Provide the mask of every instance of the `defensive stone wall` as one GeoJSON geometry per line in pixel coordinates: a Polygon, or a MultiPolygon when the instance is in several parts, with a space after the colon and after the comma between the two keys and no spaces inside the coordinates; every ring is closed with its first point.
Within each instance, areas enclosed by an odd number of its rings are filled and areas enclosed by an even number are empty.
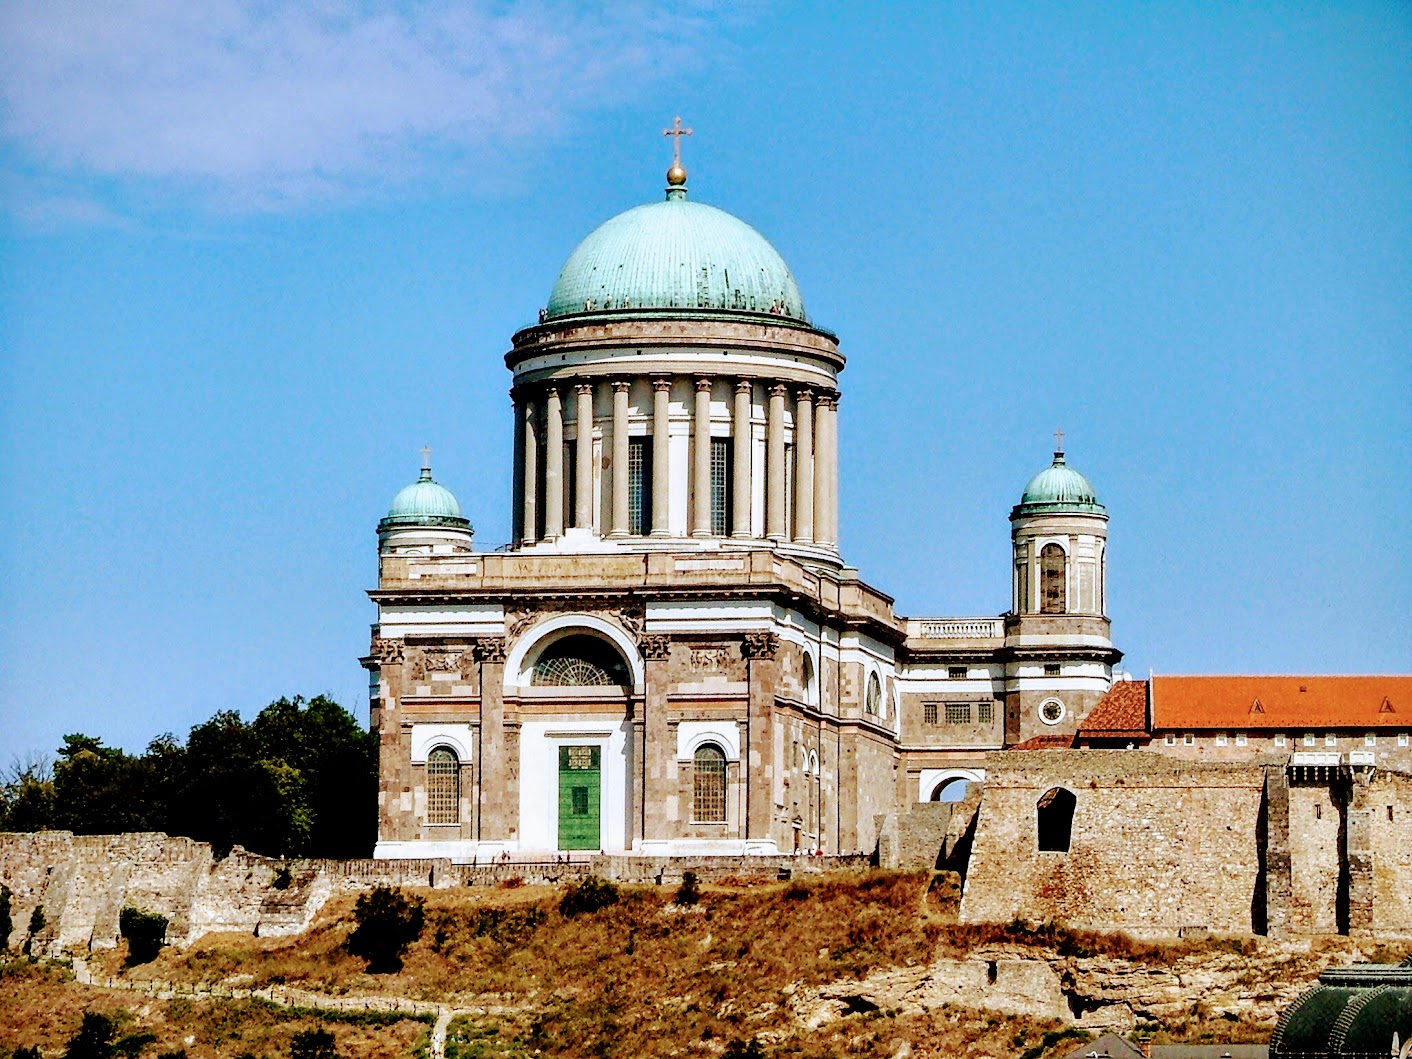
{"type": "Polygon", "coordinates": [[[1036,921],[1055,920],[1090,929],[1121,929],[1137,934],[1173,934],[1195,927],[1221,932],[1250,932],[1257,891],[1263,893],[1262,858],[1257,839],[1264,784],[1264,770],[1256,763],[1221,765],[1186,763],[1136,751],[1002,751],[987,756],[984,789],[959,912],[962,922],[1008,921],[1018,917],[1036,921]],[[1074,798],[1068,850],[1041,851],[1037,819],[1039,802],[1051,791],[1065,791],[1074,798]]]}
{"type": "Polygon", "coordinates": [[[215,858],[211,845],[159,833],[77,836],[69,832],[0,833],[0,881],[12,890],[12,947],[24,943],[33,909],[42,906],[46,926],[30,940],[34,953],[54,955],[114,947],[118,943],[120,910],[129,905],[168,918],[167,942],[183,946],[210,932],[241,932],[266,936],[289,935],[305,931],[330,897],[382,885],[439,888],[499,884],[513,878],[531,884],[554,884],[595,874],[628,882],[676,885],[689,868],[704,882],[729,878],[756,881],[790,878],[798,873],[867,865],[867,858],[746,857],[642,858],[598,856],[572,862],[510,862],[485,865],[456,865],[445,859],[361,860],[277,860],[235,849],[224,859],[215,858]]]}
{"type": "Polygon", "coordinates": [[[1369,847],[1371,858],[1371,932],[1375,937],[1412,935],[1412,775],[1397,772],[1379,771],[1367,786],[1364,801],[1368,817],[1369,847]]]}

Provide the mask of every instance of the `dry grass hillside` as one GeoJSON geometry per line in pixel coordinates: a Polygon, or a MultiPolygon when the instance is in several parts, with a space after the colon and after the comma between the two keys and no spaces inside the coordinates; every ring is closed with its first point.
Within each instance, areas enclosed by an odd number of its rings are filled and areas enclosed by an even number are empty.
{"type": "MultiPolygon", "coordinates": [[[[1057,956],[1096,955],[1137,962],[1166,962],[1191,949],[1145,945],[1120,936],[1089,935],[1054,929],[957,927],[945,887],[929,887],[928,875],[870,872],[773,885],[706,887],[695,906],[677,906],[670,890],[622,887],[617,904],[571,918],[558,911],[561,892],[548,887],[424,891],[427,925],[397,974],[371,975],[343,947],[352,927],[352,899],[331,902],[313,929],[293,939],[211,935],[184,951],[168,949],[152,964],[123,970],[121,949],[93,958],[94,972],[171,982],[241,987],[283,985],[335,997],[396,996],[434,1001],[471,1012],[455,1021],[447,1054],[458,1059],[475,1056],[888,1056],[1040,1056],[1072,1049],[1075,1034],[1060,1022],[947,1007],[908,1012],[866,1004],[811,1030],[800,1017],[796,999],[824,985],[964,954],[979,945],[1024,945],[1057,956]]],[[[164,1050],[183,1049],[188,1059],[287,1056],[293,1033],[325,1023],[339,1041],[339,1054],[350,1057],[408,1056],[426,1049],[427,1022],[387,1015],[330,1019],[256,1002],[213,999],[165,1001],[78,985],[58,970],[16,962],[7,969],[0,1001],[0,1039],[58,1054],[86,1008],[122,1014],[124,1033],[156,1036],[139,1054],[157,1059],[164,1050]]],[[[1196,1005],[1175,1031],[1190,1039],[1263,1039],[1264,1028],[1204,1017],[1196,1005]]]]}

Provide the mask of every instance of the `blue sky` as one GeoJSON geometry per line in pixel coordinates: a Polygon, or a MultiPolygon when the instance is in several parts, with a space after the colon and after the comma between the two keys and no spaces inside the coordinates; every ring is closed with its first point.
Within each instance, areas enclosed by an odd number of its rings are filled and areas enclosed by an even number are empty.
{"type": "Polygon", "coordinates": [[[63,733],[82,729],[133,749],[232,707],[249,716],[280,694],[329,692],[362,714],[377,517],[414,473],[424,441],[488,547],[509,538],[509,335],[534,320],[565,257],[602,219],[659,195],[671,148],[659,133],[679,112],[696,133],[684,146],[693,196],[736,213],[771,239],[797,274],[812,319],[838,333],[850,364],[841,379],[842,540],[846,557],[907,614],[996,614],[1008,606],[1008,513],[1028,477],[1047,463],[1055,427],[1110,509],[1110,615],[1132,672],[1405,672],[1412,668],[1412,77],[1412,8],[1405,4],[839,5],[284,4],[146,2],[114,5],[0,3],[0,637],[0,756],[53,750],[63,733]]]}

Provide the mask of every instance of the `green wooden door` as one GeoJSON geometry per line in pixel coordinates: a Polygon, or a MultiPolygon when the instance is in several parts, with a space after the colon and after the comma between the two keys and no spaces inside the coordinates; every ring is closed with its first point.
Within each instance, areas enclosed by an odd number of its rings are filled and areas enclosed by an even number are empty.
{"type": "Polygon", "coordinates": [[[600,748],[596,746],[561,746],[559,752],[559,783],[558,848],[566,850],[585,849],[597,850],[601,848],[600,826],[601,786],[600,748]]]}

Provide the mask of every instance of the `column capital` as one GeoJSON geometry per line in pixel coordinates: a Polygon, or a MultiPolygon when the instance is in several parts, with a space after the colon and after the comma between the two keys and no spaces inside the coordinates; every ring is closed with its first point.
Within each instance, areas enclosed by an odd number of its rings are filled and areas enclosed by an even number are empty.
{"type": "Polygon", "coordinates": [[[735,388],[735,393],[750,393],[753,389],[753,381],[746,378],[741,378],[736,381],[735,388]]]}
{"type": "Polygon", "coordinates": [[[796,391],[796,401],[813,402],[815,395],[814,389],[809,386],[801,386],[796,391]]]}
{"type": "Polygon", "coordinates": [[[592,394],[594,386],[593,382],[580,382],[575,385],[575,392],[580,395],[587,394],[592,394]]]}
{"type": "Polygon", "coordinates": [[[713,383],[713,379],[709,376],[701,375],[695,376],[695,388],[698,393],[703,392],[709,393],[713,383]]]}
{"type": "Polygon", "coordinates": [[[544,387],[544,392],[546,399],[559,399],[561,396],[561,387],[555,384],[549,384],[544,387]]]}
{"type": "Polygon", "coordinates": [[[776,383],[770,387],[770,397],[783,397],[787,396],[789,389],[787,385],[783,383],[776,383]]]}
{"type": "Polygon", "coordinates": [[[615,393],[626,393],[630,390],[631,383],[625,380],[616,380],[611,384],[615,393]]]}
{"type": "Polygon", "coordinates": [[[652,378],[652,385],[654,392],[669,392],[671,388],[672,382],[670,378],[664,377],[652,378]]]}

